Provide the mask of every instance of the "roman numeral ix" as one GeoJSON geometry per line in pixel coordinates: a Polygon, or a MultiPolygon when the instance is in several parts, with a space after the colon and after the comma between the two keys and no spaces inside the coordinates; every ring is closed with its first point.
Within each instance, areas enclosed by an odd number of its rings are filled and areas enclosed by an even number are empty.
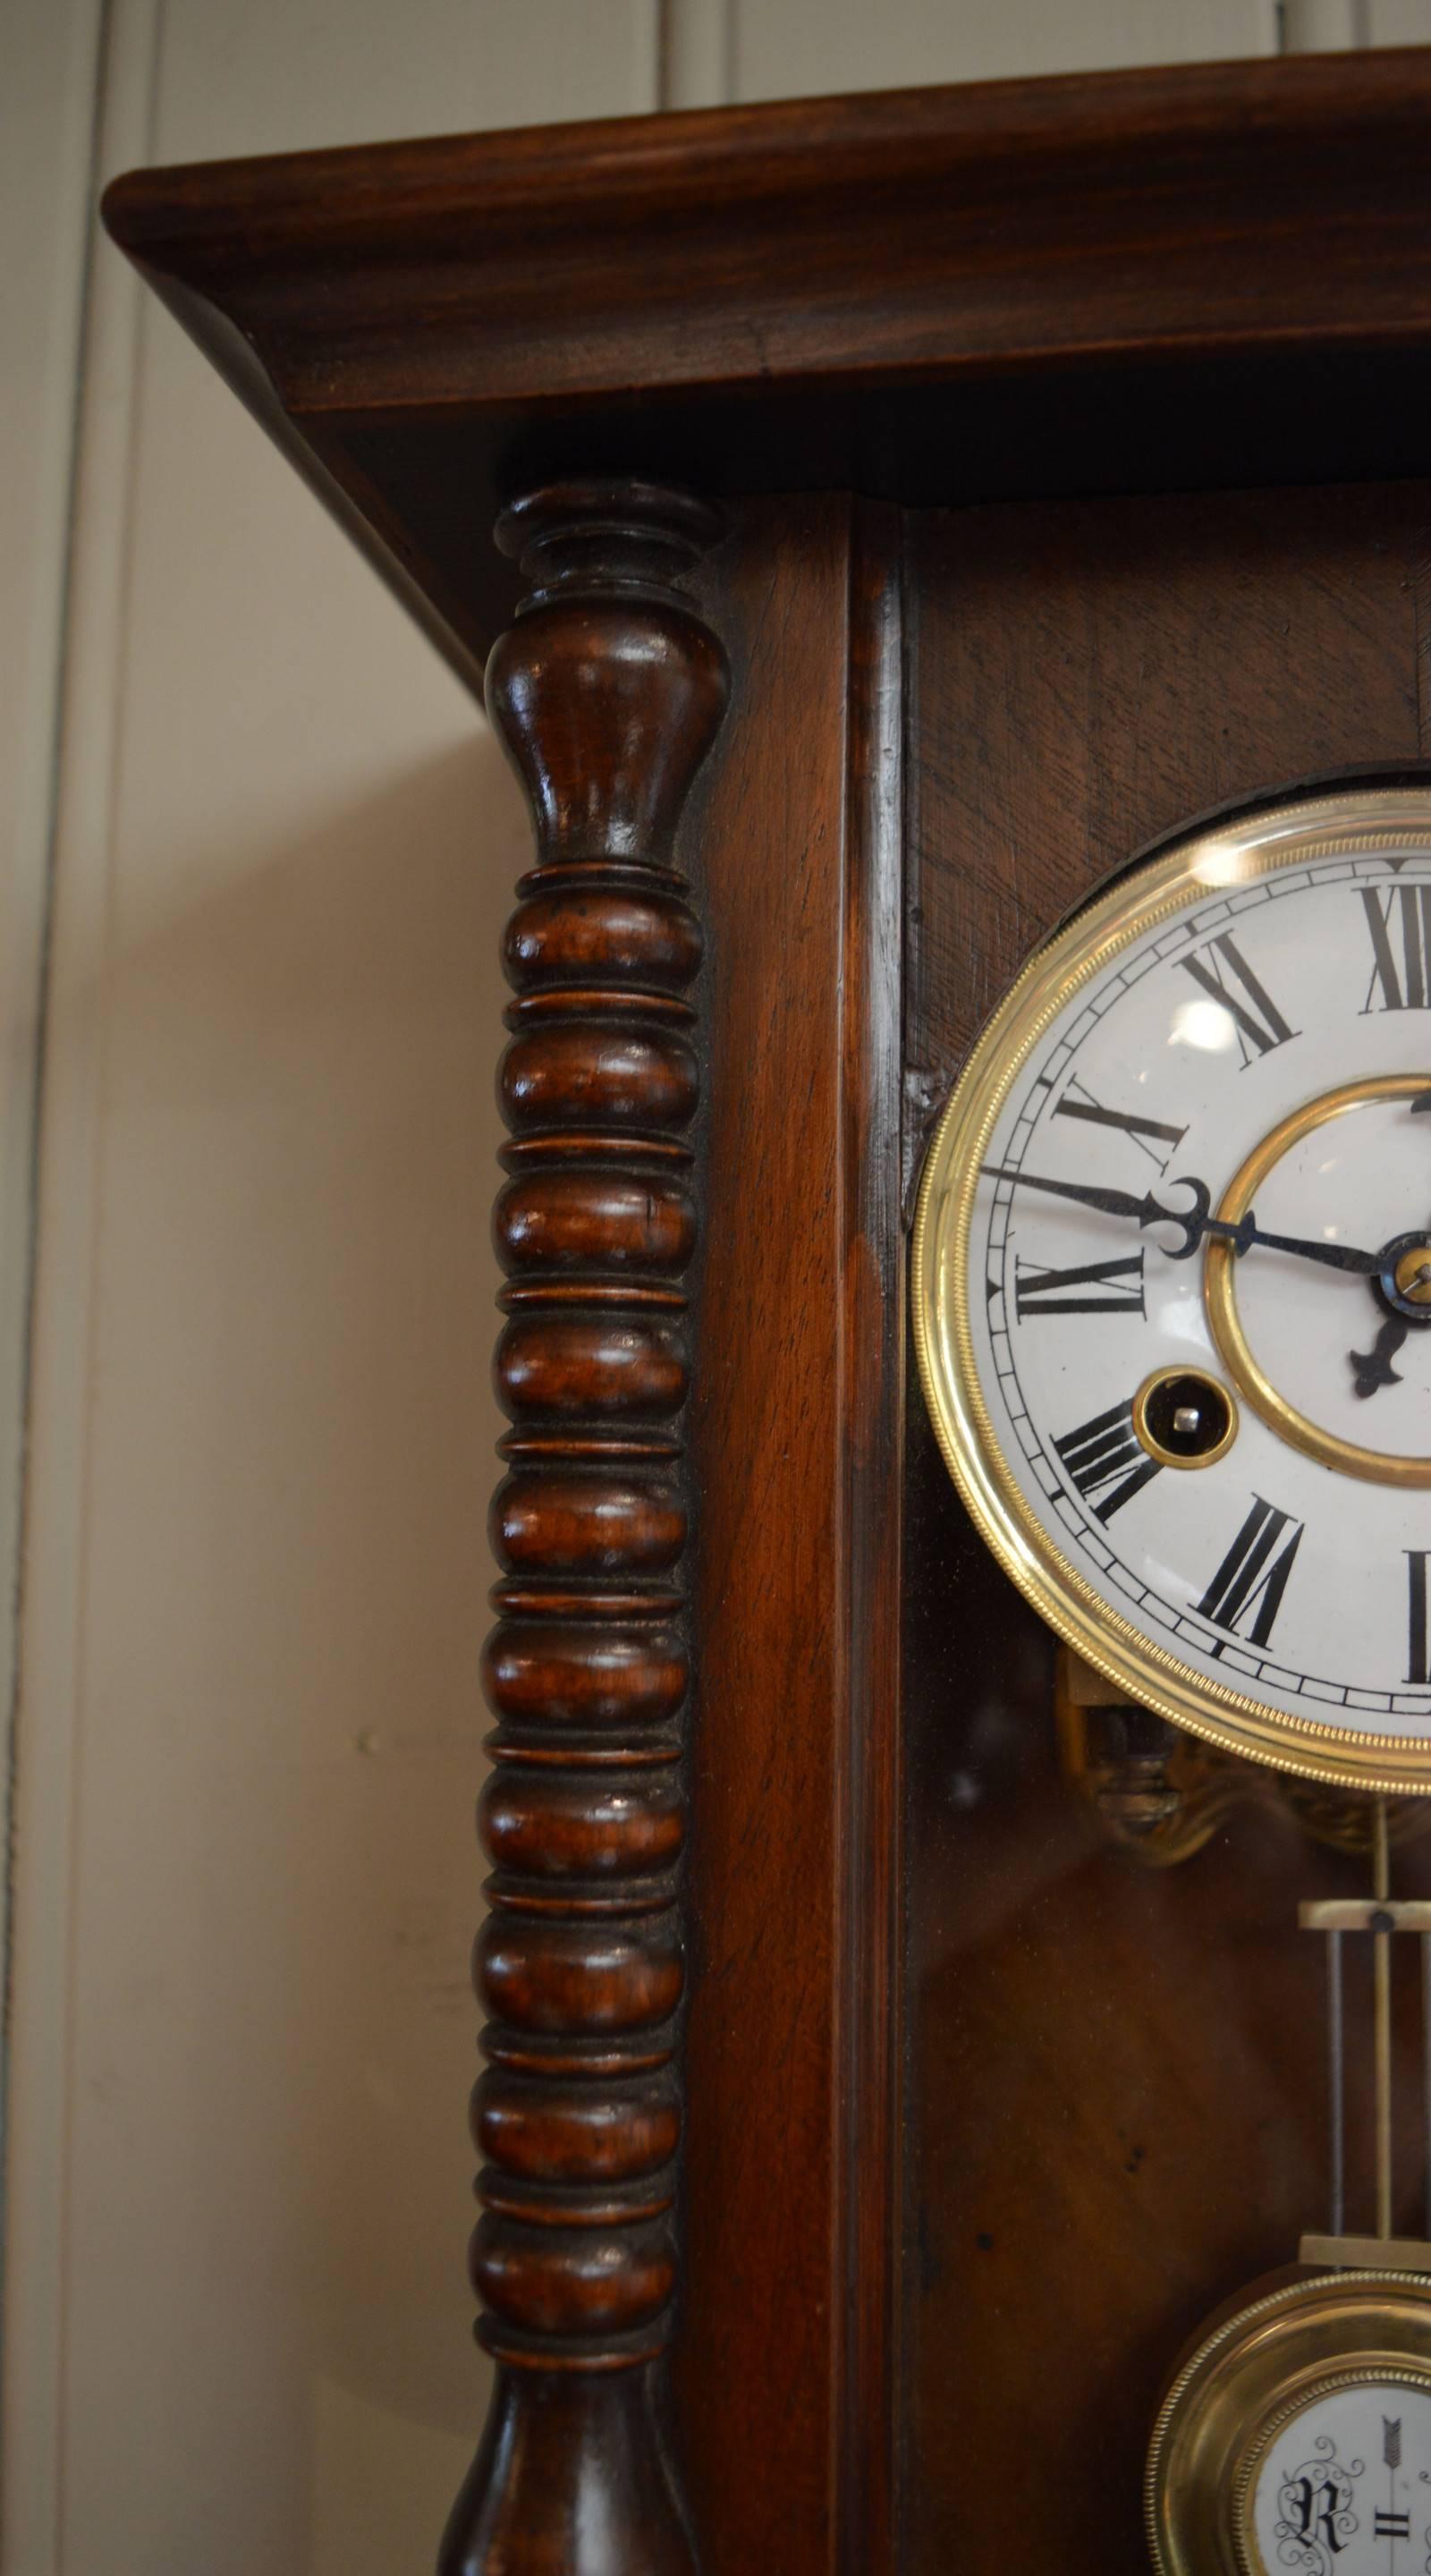
{"type": "Polygon", "coordinates": [[[1015,1278],[1016,1313],[1020,1322],[1037,1315],[1129,1313],[1145,1316],[1143,1266],[1145,1253],[1140,1249],[1136,1255],[1100,1261],[1067,1268],[1048,1267],[1016,1257],[1015,1278]]]}
{"type": "MultiPolygon", "coordinates": [[[[1256,1495],[1251,1508],[1196,1609],[1199,1614],[1232,1634],[1242,1633],[1237,1624],[1249,1612],[1254,1613],[1247,1639],[1259,1648],[1268,1642],[1295,1560],[1304,1525],[1256,1495]],[[1292,1533],[1274,1554],[1288,1529],[1292,1533]]],[[[1220,1643],[1212,1652],[1221,1654],[1220,1643]]]]}
{"type": "Polygon", "coordinates": [[[1081,1081],[1074,1079],[1062,1098],[1055,1105],[1054,1114],[1122,1131],[1165,1172],[1172,1153],[1187,1132],[1186,1128],[1111,1109],[1098,1102],[1081,1081]]]}
{"type": "Polygon", "coordinates": [[[1431,1007],[1431,886],[1400,886],[1382,892],[1372,888],[1359,889],[1374,954],[1373,972],[1362,1015],[1374,1010],[1420,1009],[1431,1007]]]}
{"type": "Polygon", "coordinates": [[[1132,1428],[1132,1399],[1095,1417],[1055,1443],[1056,1450],[1075,1489],[1085,1502],[1098,1493],[1104,1498],[1093,1504],[1094,1516],[1104,1525],[1160,1471],[1159,1464],[1144,1452],[1132,1428]]]}
{"type": "Polygon", "coordinates": [[[1227,1009],[1234,1023],[1244,1068],[1297,1034],[1283,1017],[1229,934],[1218,934],[1204,951],[1177,961],[1215,1002],[1227,1009]]]}

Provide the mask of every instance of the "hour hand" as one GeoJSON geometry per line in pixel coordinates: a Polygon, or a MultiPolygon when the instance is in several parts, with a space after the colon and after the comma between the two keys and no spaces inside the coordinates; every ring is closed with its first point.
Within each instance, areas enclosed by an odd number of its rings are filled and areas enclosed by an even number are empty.
{"type": "Polygon", "coordinates": [[[1354,1351],[1347,1353],[1353,1372],[1355,1395],[1364,1399],[1371,1397],[1379,1387],[1401,1382],[1401,1373],[1391,1367],[1390,1362],[1405,1340],[1409,1329],[1408,1320],[1399,1316],[1389,1316],[1382,1322],[1370,1352],[1364,1354],[1354,1351]]]}

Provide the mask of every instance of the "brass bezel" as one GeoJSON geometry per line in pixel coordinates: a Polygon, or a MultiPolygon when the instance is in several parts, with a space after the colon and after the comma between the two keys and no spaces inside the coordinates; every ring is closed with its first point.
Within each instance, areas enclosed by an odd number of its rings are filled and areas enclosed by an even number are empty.
{"type": "Polygon", "coordinates": [[[1079,989],[1092,983],[1131,941],[1177,912],[1195,887],[1206,893],[1321,857],[1367,853],[1412,839],[1431,849],[1431,788],[1361,789],[1270,804],[1197,834],[1126,871],[1039,948],[1012,985],[971,1052],[932,1139],[919,1192],[911,1259],[912,1325],[920,1377],[941,1451],[971,1516],[1001,1566],[1061,1639],[1124,1692],[1171,1722],[1229,1750],[1300,1776],[1379,1795],[1431,1794],[1431,1720],[1421,1736],[1383,1735],[1290,1715],[1197,1673],[1114,1611],[1072,1565],[1023,1498],[994,1431],[975,1372],[967,1303],[968,1237],[975,1190],[990,1136],[1011,1089],[1047,1028],[1079,989]]]}
{"type": "Polygon", "coordinates": [[[1179,2368],[1159,2410],[1151,2441],[1145,2483],[1145,2521],[1156,2576],[1207,2576],[1210,2568],[1237,2568],[1242,2576],[1270,2576],[1250,2530],[1249,2506],[1256,2473],[1270,2441],[1315,2397],[1349,2385],[1397,2384],[1431,2391],[1431,2280],[1419,2275],[1360,2269],[1293,2279],[1219,2318],[1179,2368]]]}
{"type": "Polygon", "coordinates": [[[1431,2368],[1408,2363],[1383,2353],[1364,2366],[1325,2373],[1314,2365],[1303,2373],[1294,2391],[1259,2430],[1239,2462],[1232,2503],[1232,2529],[1240,2576],[1278,2576],[1278,2570],[1269,2568],[1257,2540],[1253,2518],[1256,2480],[1265,2454],[1287,2426],[1319,2398],[1328,2397],[1350,2387],[1415,2387],[1431,2398],[1431,2368]]]}

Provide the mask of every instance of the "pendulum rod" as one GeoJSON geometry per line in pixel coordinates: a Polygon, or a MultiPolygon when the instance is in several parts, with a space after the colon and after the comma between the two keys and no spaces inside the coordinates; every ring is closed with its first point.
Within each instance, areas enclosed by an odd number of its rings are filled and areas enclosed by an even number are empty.
{"type": "Polygon", "coordinates": [[[1384,1913],[1389,1901],[1389,1853],[1386,1799],[1377,1799],[1374,1820],[1374,1893],[1378,1909],[1374,1932],[1374,2025],[1375,2047],[1377,2237],[1384,2241],[1392,2237],[1392,2174],[1391,1923],[1384,1913]]]}
{"type": "Polygon", "coordinates": [[[1431,1931],[1421,1934],[1422,2075],[1424,2234],[1431,2241],[1431,1931]]]}
{"type": "Polygon", "coordinates": [[[1386,1800],[1376,1800],[1371,1813],[1372,1893],[1364,1898],[1334,1897],[1303,1901],[1297,1912],[1302,1929],[1321,1934],[1326,1940],[1329,2179],[1329,2233],[1303,2235],[1300,2260],[1322,2266],[1373,2264],[1431,2273],[1431,1898],[1393,1899],[1390,1888],[1390,1817],[1386,1800]],[[1392,1990],[1392,1943],[1397,1934],[1416,1936],[1421,1953],[1421,2110],[1425,2236],[1419,2240],[1395,2236],[1394,2097],[1392,1990]],[[1375,2234],[1347,2233],[1347,2165],[1345,1943],[1347,1933],[1371,1938],[1373,1973],[1372,2016],[1373,2023],[1375,2234]]]}
{"type": "Polygon", "coordinates": [[[1345,2231],[1345,2084],[1342,1932],[1334,1929],[1327,1934],[1328,1995],[1330,2234],[1339,2238],[1345,2231]]]}

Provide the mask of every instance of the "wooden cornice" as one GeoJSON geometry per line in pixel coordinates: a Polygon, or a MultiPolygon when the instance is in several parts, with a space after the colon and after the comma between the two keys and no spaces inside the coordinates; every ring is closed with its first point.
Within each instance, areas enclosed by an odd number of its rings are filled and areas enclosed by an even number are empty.
{"type": "Polygon", "coordinates": [[[1413,470],[1424,460],[1406,415],[1407,353],[1431,355],[1431,50],[1301,58],[884,94],[582,124],[129,174],[105,198],[108,228],[466,666],[481,655],[511,601],[486,564],[491,506],[537,475],[579,466],[677,477],[723,492],[847,485],[916,502],[1127,481],[1140,449],[1157,444],[1163,477],[1178,476],[1176,423],[1191,366],[1230,418],[1212,453],[1201,422],[1200,471],[1246,480],[1287,466],[1276,415],[1290,397],[1327,413],[1340,470],[1413,470]],[[1011,441],[1006,385],[1032,368],[1063,379],[1065,395],[1011,441]],[[1375,363],[1397,353],[1398,420],[1378,421],[1375,363]],[[449,532],[459,491],[480,538],[469,553],[449,532]]]}

